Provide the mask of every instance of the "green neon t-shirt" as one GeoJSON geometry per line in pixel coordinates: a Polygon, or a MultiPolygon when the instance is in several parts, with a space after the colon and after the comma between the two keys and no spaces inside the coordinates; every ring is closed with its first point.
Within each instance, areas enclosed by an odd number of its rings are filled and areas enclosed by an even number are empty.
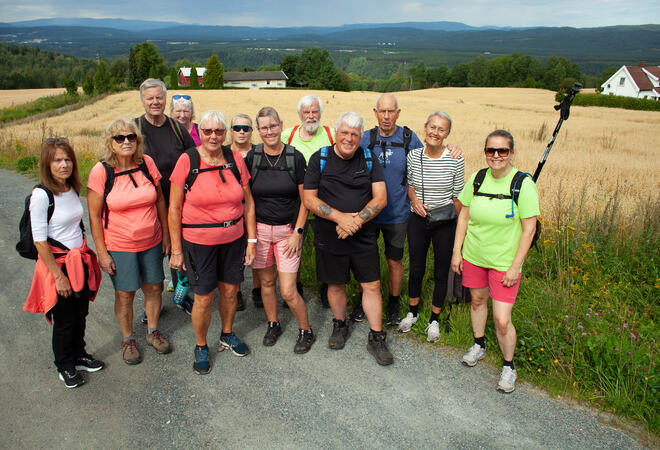
{"type": "MultiPolygon", "coordinates": [[[[463,258],[476,266],[504,271],[508,270],[514,259],[522,233],[521,219],[534,217],[540,215],[538,193],[535,183],[528,176],[523,181],[517,205],[513,203],[513,217],[507,218],[512,212],[512,199],[500,199],[473,195],[473,183],[476,176],[476,171],[464,186],[458,198],[461,203],[469,208],[470,217],[466,235],[462,249],[463,258]]],[[[493,178],[489,168],[479,191],[482,193],[510,195],[510,184],[517,169],[513,168],[507,176],[499,180],[493,178]]]]}
{"type": "MultiPolygon", "coordinates": [[[[313,154],[321,148],[327,146],[331,145],[331,143],[325,128],[321,124],[318,128],[316,133],[311,140],[305,141],[300,137],[300,127],[297,128],[294,136],[290,144],[302,153],[308,163],[311,156],[313,154]]],[[[282,133],[281,137],[282,143],[288,143],[290,137],[293,129],[293,127],[287,129],[282,133]]],[[[335,137],[335,131],[333,128],[329,128],[334,143],[335,137]]]]}

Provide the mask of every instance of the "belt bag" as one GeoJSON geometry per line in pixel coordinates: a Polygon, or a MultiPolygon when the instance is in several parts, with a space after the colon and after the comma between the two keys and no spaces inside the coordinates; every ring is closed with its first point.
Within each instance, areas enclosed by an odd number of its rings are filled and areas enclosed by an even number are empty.
{"type": "Polygon", "coordinates": [[[451,204],[429,210],[426,213],[425,221],[427,229],[433,229],[441,225],[451,223],[457,219],[457,215],[455,207],[453,203],[451,204]]]}

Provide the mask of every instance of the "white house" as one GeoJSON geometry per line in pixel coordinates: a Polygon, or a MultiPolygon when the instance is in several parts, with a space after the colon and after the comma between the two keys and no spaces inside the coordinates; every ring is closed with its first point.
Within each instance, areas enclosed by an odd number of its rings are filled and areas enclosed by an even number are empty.
{"type": "Polygon", "coordinates": [[[640,63],[636,66],[623,66],[613,75],[606,82],[601,85],[602,90],[602,94],[622,96],[647,99],[660,100],[660,66],[647,66],[643,63],[640,63]]]}
{"type": "Polygon", "coordinates": [[[237,87],[254,89],[267,88],[285,88],[288,77],[280,70],[278,71],[267,71],[245,72],[224,72],[224,87],[237,87]]]}

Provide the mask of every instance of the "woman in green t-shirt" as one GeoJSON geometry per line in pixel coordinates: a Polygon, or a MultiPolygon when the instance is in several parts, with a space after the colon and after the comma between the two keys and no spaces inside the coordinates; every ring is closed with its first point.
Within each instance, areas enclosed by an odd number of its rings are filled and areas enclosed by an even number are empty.
{"type": "Polygon", "coordinates": [[[498,341],[504,360],[498,390],[509,393],[514,390],[517,376],[513,361],[516,342],[516,331],[511,321],[511,312],[516,299],[521,277],[521,267],[531,245],[536,225],[536,217],[540,214],[537,189],[530,177],[516,178],[520,193],[516,202],[511,196],[512,182],[517,171],[513,166],[514,146],[513,136],[505,130],[495,130],[488,135],[484,150],[488,167],[479,188],[475,191],[474,184],[477,173],[473,174],[458,197],[463,206],[458,219],[451,265],[454,271],[463,275],[463,285],[470,288],[472,296],[471,319],[475,343],[463,357],[463,363],[472,367],[486,355],[485,328],[488,315],[488,297],[493,298],[493,316],[498,341]]]}

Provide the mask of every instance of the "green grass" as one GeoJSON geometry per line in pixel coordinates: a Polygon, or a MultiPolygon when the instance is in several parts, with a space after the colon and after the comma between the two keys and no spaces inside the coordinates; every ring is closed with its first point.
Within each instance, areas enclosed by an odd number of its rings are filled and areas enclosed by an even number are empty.
{"type": "Polygon", "coordinates": [[[41,97],[31,102],[0,109],[0,123],[3,123],[23,118],[40,113],[56,109],[65,106],[77,103],[85,100],[85,96],[64,94],[41,97]]]}
{"type": "Polygon", "coordinates": [[[581,106],[597,106],[614,108],[618,108],[647,111],[660,111],[660,101],[627,97],[610,95],[596,94],[588,94],[580,93],[575,96],[575,98],[572,105],[581,106]]]}

